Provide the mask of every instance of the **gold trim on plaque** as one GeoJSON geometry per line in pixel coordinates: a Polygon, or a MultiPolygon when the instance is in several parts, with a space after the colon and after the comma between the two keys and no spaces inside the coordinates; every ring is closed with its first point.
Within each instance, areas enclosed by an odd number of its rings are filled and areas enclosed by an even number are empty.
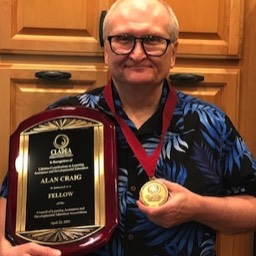
{"type": "Polygon", "coordinates": [[[102,212],[102,208],[105,209],[105,195],[104,168],[104,153],[102,149],[104,148],[103,142],[102,137],[103,139],[103,127],[98,127],[93,129],[95,130],[94,134],[95,148],[94,146],[95,152],[94,154],[95,156],[94,162],[95,166],[95,176],[97,177],[95,180],[95,191],[99,193],[95,193],[95,224],[105,223],[105,215],[103,216],[102,212]]]}
{"type": "Polygon", "coordinates": [[[20,137],[20,146],[18,159],[16,159],[16,169],[18,172],[18,185],[17,206],[17,213],[18,213],[16,217],[16,230],[24,230],[25,228],[25,224],[23,220],[25,219],[26,215],[26,211],[27,185],[27,174],[28,154],[28,145],[29,137],[26,135],[20,137]]]}
{"type": "Polygon", "coordinates": [[[63,118],[48,120],[47,122],[36,125],[26,130],[20,134],[20,144],[18,157],[16,160],[16,168],[18,172],[17,210],[16,217],[16,234],[30,241],[40,242],[44,244],[60,243],[68,243],[71,241],[75,241],[80,240],[102,229],[106,224],[105,186],[104,167],[104,126],[101,122],[87,118],[78,118],[74,117],[72,118],[63,118]],[[95,224],[90,226],[72,227],[53,228],[40,230],[26,231],[26,214],[28,171],[28,157],[29,135],[37,133],[52,131],[56,130],[71,129],[85,128],[88,127],[94,127],[94,175],[95,207],[95,224]]]}
{"type": "Polygon", "coordinates": [[[94,233],[99,230],[102,226],[88,226],[84,227],[66,227],[55,229],[47,229],[35,231],[24,232],[20,232],[19,235],[25,237],[27,240],[39,242],[46,244],[56,243],[57,242],[62,244],[67,243],[71,241],[76,241],[84,238],[94,233]]]}
{"type": "Polygon", "coordinates": [[[73,118],[74,119],[68,118],[63,118],[61,119],[57,119],[59,120],[54,119],[50,121],[40,124],[36,127],[35,127],[25,132],[28,134],[43,132],[50,131],[66,129],[73,129],[78,128],[91,127],[95,125],[98,126],[99,124],[103,125],[99,122],[96,122],[92,120],[87,118],[85,119],[80,119],[82,118],[77,119],[73,118]]]}

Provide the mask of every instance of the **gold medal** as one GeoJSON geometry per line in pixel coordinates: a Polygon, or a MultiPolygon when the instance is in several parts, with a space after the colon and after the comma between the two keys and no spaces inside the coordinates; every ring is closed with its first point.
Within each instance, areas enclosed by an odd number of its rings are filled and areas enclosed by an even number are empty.
{"type": "Polygon", "coordinates": [[[142,201],[146,206],[155,207],[162,205],[167,201],[169,194],[168,190],[165,184],[160,181],[154,179],[149,181],[143,185],[140,191],[140,201],[142,201]]]}

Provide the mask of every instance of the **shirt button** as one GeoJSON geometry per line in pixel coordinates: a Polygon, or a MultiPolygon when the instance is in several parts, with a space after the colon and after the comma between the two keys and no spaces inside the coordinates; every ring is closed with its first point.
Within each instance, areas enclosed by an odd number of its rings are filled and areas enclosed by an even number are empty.
{"type": "Polygon", "coordinates": [[[135,192],[137,188],[135,187],[137,186],[132,186],[130,187],[131,191],[135,192]]]}
{"type": "Polygon", "coordinates": [[[135,237],[131,234],[128,235],[128,240],[133,240],[134,238],[135,237]]]}

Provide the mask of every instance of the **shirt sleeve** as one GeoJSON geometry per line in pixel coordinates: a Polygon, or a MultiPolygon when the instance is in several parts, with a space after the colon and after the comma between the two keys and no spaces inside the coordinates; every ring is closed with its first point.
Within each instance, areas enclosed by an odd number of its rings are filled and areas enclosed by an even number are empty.
{"type": "Polygon", "coordinates": [[[64,97],[60,99],[55,102],[54,102],[47,107],[47,110],[52,109],[59,107],[74,106],[78,106],[80,105],[80,101],[79,103],[77,96],[66,96],[68,97],[64,97]]]}

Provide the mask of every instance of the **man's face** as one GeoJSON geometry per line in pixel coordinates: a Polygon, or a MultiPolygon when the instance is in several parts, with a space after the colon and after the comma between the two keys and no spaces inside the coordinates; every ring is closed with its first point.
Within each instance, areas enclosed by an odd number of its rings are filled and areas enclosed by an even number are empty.
{"type": "MultiPolygon", "coordinates": [[[[165,54],[159,57],[155,57],[147,56],[144,51],[140,40],[138,40],[133,51],[127,55],[117,55],[111,51],[109,41],[106,42],[104,51],[105,55],[105,62],[108,66],[115,83],[122,85],[128,84],[131,85],[145,85],[162,83],[163,79],[168,75],[170,68],[174,67],[177,46],[177,42],[169,45],[165,54]]],[[[170,39],[170,35],[168,32],[169,23],[167,12],[161,5],[157,5],[153,10],[135,8],[129,10],[129,7],[120,9],[115,13],[115,17],[110,21],[108,29],[107,36],[119,35],[123,35],[125,34],[136,37],[140,37],[152,35],[170,39]]]]}

